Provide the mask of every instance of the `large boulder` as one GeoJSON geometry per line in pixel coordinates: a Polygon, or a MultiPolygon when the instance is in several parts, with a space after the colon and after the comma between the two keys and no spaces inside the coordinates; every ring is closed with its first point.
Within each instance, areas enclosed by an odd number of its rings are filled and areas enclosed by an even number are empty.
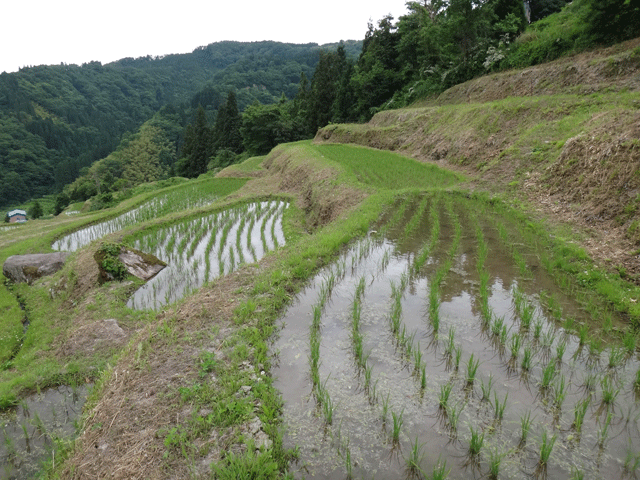
{"type": "Polygon", "coordinates": [[[127,273],[146,281],[152,278],[163,269],[166,267],[166,263],[154,256],[126,246],[121,244],[105,243],[95,253],[94,257],[99,269],[99,282],[123,280],[127,273]]]}
{"type": "Polygon", "coordinates": [[[18,283],[25,282],[29,284],[41,277],[53,274],[62,268],[70,252],[58,252],[48,254],[31,254],[10,256],[3,265],[3,275],[14,282],[18,283]]]}

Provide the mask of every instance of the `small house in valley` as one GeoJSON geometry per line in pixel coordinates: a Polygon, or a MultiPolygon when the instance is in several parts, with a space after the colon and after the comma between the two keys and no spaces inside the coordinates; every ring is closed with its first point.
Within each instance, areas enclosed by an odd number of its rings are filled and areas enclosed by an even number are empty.
{"type": "Polygon", "coordinates": [[[12,223],[21,223],[26,221],[27,219],[27,215],[26,211],[17,209],[9,212],[8,211],[9,222],[12,223]]]}

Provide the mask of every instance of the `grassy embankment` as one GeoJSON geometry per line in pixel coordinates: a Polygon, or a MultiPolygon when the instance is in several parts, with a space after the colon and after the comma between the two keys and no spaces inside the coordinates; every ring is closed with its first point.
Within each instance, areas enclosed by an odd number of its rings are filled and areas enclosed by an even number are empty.
{"type": "MultiPolygon", "coordinates": [[[[65,355],[65,343],[69,338],[69,333],[78,323],[78,317],[91,318],[107,315],[121,322],[123,327],[131,329],[153,317],[146,314],[133,314],[123,309],[122,300],[126,298],[127,288],[99,287],[92,297],[78,296],[77,287],[85,282],[81,277],[87,266],[80,263],[92,260],[92,255],[73,254],[61,272],[31,287],[23,284],[0,289],[0,302],[4,309],[1,326],[3,340],[0,344],[0,408],[6,408],[15,404],[20,396],[48,386],[81,382],[95,378],[113,351],[101,352],[95,356],[65,355]],[[22,322],[25,317],[29,320],[29,326],[25,334],[22,322]],[[18,297],[24,305],[24,313],[17,302],[18,297]]],[[[186,195],[183,207],[187,208],[194,190],[203,195],[215,192],[217,196],[224,197],[244,184],[246,180],[234,179],[208,179],[160,189],[146,186],[137,194],[117,207],[104,211],[74,216],[31,221],[15,229],[1,233],[0,264],[12,255],[50,252],[53,241],[75,230],[113,218],[159,196],[171,195],[174,207],[157,214],[168,215],[179,202],[178,197],[186,195]]],[[[199,212],[207,211],[207,207],[200,207],[199,212]]],[[[184,213],[174,212],[174,217],[184,213]]],[[[95,251],[97,244],[89,248],[95,251]]],[[[148,220],[154,216],[149,212],[148,220]]]]}

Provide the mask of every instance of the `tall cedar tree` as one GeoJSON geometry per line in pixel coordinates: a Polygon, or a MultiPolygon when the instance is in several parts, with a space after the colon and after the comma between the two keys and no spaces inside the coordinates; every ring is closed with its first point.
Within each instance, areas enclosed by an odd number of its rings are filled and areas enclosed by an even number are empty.
{"type": "Polygon", "coordinates": [[[195,177],[207,171],[208,164],[209,160],[213,153],[212,134],[204,108],[200,105],[197,110],[195,122],[187,126],[185,133],[185,138],[182,150],[182,157],[179,162],[178,173],[187,177],[195,177]]]}
{"type": "Polygon", "coordinates": [[[309,114],[309,123],[310,131],[314,132],[319,128],[326,126],[329,122],[333,120],[334,104],[343,78],[347,72],[347,61],[344,46],[340,45],[336,52],[332,52],[324,51],[320,52],[319,61],[311,81],[310,103],[309,114]]]}
{"type": "Polygon", "coordinates": [[[242,118],[239,113],[235,93],[230,90],[227,97],[223,105],[219,108],[212,132],[213,136],[213,149],[215,153],[221,150],[228,150],[236,154],[240,154],[243,150],[242,137],[240,132],[240,128],[242,123],[242,118]]]}

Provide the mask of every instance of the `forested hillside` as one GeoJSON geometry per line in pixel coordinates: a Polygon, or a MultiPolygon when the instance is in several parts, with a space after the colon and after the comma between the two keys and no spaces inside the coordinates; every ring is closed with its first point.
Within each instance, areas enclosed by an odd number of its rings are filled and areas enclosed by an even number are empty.
{"type": "MultiPolygon", "coordinates": [[[[134,132],[164,106],[171,105],[186,116],[178,121],[183,129],[190,108],[202,104],[214,112],[223,102],[229,90],[236,90],[240,109],[256,101],[267,104],[275,102],[282,97],[293,98],[302,72],[311,77],[321,49],[317,44],[298,45],[269,42],[242,43],[236,42],[221,42],[197,49],[190,54],[171,55],[159,58],[124,59],[106,66],[96,62],[81,65],[61,65],[24,68],[15,73],[0,74],[0,205],[14,204],[60,190],[94,162],[107,156],[117,148],[126,132],[134,132]]],[[[360,42],[347,42],[344,47],[356,57],[360,42]]]]}
{"type": "Polygon", "coordinates": [[[192,177],[243,160],[248,156],[265,154],[278,144],[313,137],[318,129],[330,123],[365,122],[379,111],[407,106],[438,95],[447,89],[484,74],[546,62],[564,56],[640,35],[640,0],[576,0],[568,4],[563,0],[535,0],[525,4],[520,0],[425,0],[407,3],[407,14],[397,19],[388,16],[370,24],[362,42],[351,41],[335,45],[221,42],[197,49],[190,54],[126,59],[104,66],[95,62],[80,67],[67,65],[26,68],[15,74],[0,74],[0,205],[16,205],[45,194],[62,192],[58,206],[70,200],[84,200],[100,194],[93,207],[109,204],[114,193],[123,191],[143,181],[153,181],[173,175],[192,177]]]}

